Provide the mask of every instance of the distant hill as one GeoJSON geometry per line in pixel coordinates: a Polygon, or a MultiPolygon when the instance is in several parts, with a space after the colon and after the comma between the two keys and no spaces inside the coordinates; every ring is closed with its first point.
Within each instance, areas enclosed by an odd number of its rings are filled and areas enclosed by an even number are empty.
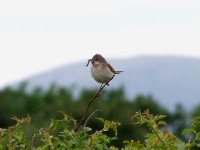
{"type": "MultiPolygon", "coordinates": [[[[175,104],[179,103],[183,104],[186,108],[192,108],[196,104],[200,103],[200,59],[191,58],[183,57],[161,56],[141,56],[128,59],[107,60],[112,64],[116,70],[125,70],[122,74],[118,75],[111,81],[111,85],[107,89],[115,87],[124,86],[126,92],[129,97],[133,97],[139,94],[149,94],[153,96],[163,105],[169,108],[169,109],[173,109],[175,104]]],[[[33,87],[40,86],[44,88],[48,87],[53,83],[60,86],[68,86],[77,85],[74,87],[81,88],[89,87],[91,88],[101,86],[92,79],[90,72],[90,67],[85,67],[87,60],[83,62],[68,65],[64,65],[26,79],[25,79],[28,83],[28,88],[32,89],[33,87]]]]}

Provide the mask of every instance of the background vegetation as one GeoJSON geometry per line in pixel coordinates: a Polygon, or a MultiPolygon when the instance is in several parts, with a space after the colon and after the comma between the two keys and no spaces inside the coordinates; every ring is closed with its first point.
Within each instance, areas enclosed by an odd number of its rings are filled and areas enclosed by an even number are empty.
{"type": "MultiPolygon", "coordinates": [[[[116,89],[108,91],[104,90],[101,95],[91,106],[89,114],[90,114],[96,110],[102,110],[97,112],[89,119],[87,126],[90,128],[83,129],[77,134],[71,133],[73,130],[72,125],[64,127],[55,123],[52,119],[53,118],[59,122],[58,120],[66,125],[66,123],[75,124],[76,120],[80,120],[85,108],[89,101],[96,93],[97,89],[83,89],[78,97],[73,96],[73,92],[67,88],[59,88],[53,85],[49,89],[45,91],[39,88],[37,88],[30,92],[27,92],[26,88],[26,84],[22,84],[19,88],[15,89],[9,87],[5,88],[0,91],[0,123],[1,133],[3,137],[9,135],[2,129],[8,129],[14,126],[14,128],[20,126],[20,130],[15,135],[20,135],[23,131],[23,136],[30,144],[30,139],[35,135],[39,136],[42,141],[48,140],[45,142],[48,145],[50,133],[58,133],[68,130],[73,136],[81,136],[74,139],[76,140],[82,138],[88,142],[88,135],[92,136],[98,135],[96,137],[101,146],[106,147],[114,146],[119,148],[126,147],[124,141],[127,141],[127,146],[132,144],[139,145],[144,142],[147,144],[147,139],[152,137],[158,133],[164,135],[163,129],[169,131],[167,135],[176,137],[174,141],[181,140],[179,144],[185,147],[188,142],[191,143],[191,136],[193,141],[197,135],[199,128],[198,123],[193,125],[191,120],[200,116],[200,105],[195,107],[193,111],[187,113],[181,104],[177,104],[175,111],[171,112],[166,108],[162,106],[151,96],[138,95],[138,96],[132,99],[128,99],[125,94],[123,88],[116,89]],[[117,131],[117,139],[112,131],[108,130],[105,135],[102,131],[102,123],[105,128],[106,120],[113,120],[107,126],[116,132],[117,131]],[[142,114],[147,108],[154,116],[165,115],[166,117],[162,117],[155,121],[151,115],[146,113],[142,114]],[[160,124],[155,126],[160,119],[163,119],[168,124],[159,129],[160,124]],[[135,118],[139,121],[139,126],[133,124],[131,117],[136,114],[135,118]],[[73,116],[73,119],[69,119],[69,115],[65,118],[66,114],[61,115],[60,112],[64,112],[73,116]],[[20,122],[18,118],[10,119],[14,116],[25,119],[20,122]],[[49,133],[47,129],[51,128],[55,126],[54,130],[49,133]],[[25,126],[21,126],[24,122],[30,122],[30,124],[25,126]],[[119,121],[120,125],[117,130],[113,126],[117,126],[119,121]],[[149,129],[153,135],[149,137],[148,136],[149,129]],[[190,128],[190,130],[186,130],[184,135],[183,132],[185,128],[190,128]],[[105,118],[98,120],[96,118],[105,118]],[[139,140],[141,143],[135,142],[139,140]],[[154,122],[151,124],[148,122],[154,122]],[[31,117],[26,117],[28,115],[31,117]]],[[[7,143],[5,138],[0,139],[0,143],[7,143]]],[[[36,140],[36,144],[41,145],[40,140],[36,140]]],[[[62,136],[66,136],[67,133],[63,133],[62,136]]],[[[193,148],[198,144],[194,144],[193,148]]],[[[163,140],[168,139],[163,137],[163,140]]],[[[54,137],[58,137],[55,134],[54,137]]],[[[155,138],[159,138],[157,135],[155,138]]]]}

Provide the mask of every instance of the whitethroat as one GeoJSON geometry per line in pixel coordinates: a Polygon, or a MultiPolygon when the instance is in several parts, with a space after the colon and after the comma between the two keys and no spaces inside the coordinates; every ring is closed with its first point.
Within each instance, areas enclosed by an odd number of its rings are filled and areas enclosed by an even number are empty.
{"type": "Polygon", "coordinates": [[[108,82],[111,78],[113,78],[115,74],[118,74],[124,71],[115,71],[112,66],[108,63],[104,57],[99,54],[95,54],[92,59],[89,59],[87,65],[85,66],[88,66],[90,62],[92,63],[91,72],[92,77],[99,83],[101,83],[101,88],[103,84],[108,82]]]}

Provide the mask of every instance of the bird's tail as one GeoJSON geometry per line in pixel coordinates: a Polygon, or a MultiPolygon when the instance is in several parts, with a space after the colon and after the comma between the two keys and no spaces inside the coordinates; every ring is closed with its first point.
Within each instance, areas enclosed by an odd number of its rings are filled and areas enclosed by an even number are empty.
{"type": "Polygon", "coordinates": [[[123,71],[115,71],[115,74],[120,74],[121,72],[125,72],[123,71]]]}

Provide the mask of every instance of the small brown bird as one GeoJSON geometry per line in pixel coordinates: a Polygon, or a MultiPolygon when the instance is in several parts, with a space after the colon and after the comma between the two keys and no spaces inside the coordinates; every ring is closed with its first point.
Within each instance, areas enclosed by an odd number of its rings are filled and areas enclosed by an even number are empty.
{"type": "Polygon", "coordinates": [[[88,64],[85,66],[89,66],[88,65],[91,60],[92,65],[91,70],[91,74],[94,79],[98,82],[101,83],[101,86],[105,83],[109,81],[115,74],[118,74],[124,71],[115,71],[111,65],[106,61],[104,57],[99,54],[95,54],[92,59],[90,59],[88,60],[88,64]]]}

